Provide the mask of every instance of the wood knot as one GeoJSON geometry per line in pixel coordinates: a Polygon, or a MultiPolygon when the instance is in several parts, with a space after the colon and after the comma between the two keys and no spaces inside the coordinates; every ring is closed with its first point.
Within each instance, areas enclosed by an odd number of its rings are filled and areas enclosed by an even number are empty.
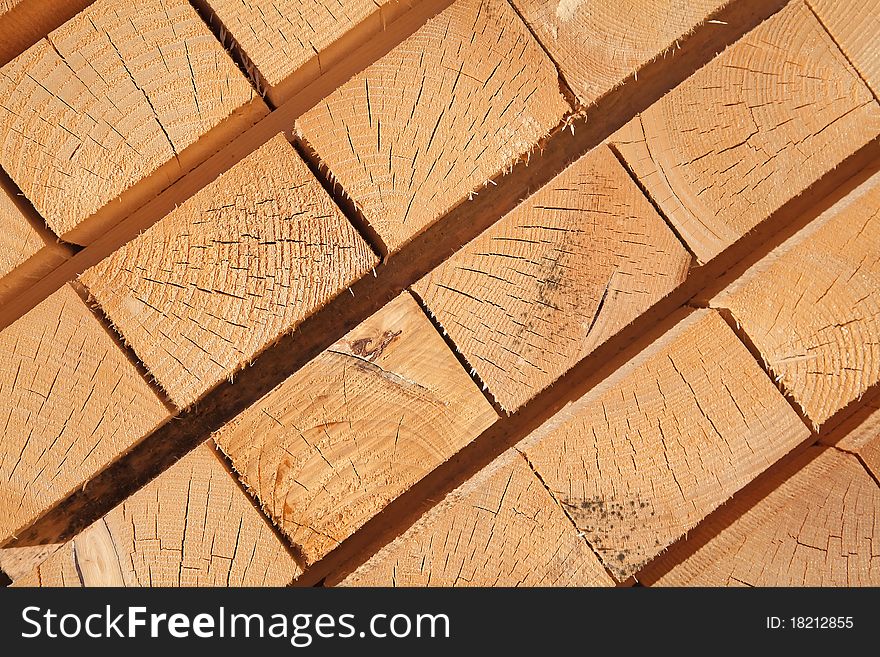
{"type": "Polygon", "coordinates": [[[386,348],[396,340],[403,332],[402,331],[384,331],[381,336],[364,338],[348,342],[352,353],[367,360],[372,362],[379,358],[386,348]]]}

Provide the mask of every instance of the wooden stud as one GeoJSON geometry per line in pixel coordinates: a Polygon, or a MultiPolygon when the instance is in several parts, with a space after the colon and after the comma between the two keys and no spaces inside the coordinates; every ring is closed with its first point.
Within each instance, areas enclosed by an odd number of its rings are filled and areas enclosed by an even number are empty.
{"type": "Polygon", "coordinates": [[[0,178],[0,285],[2,285],[2,279],[17,267],[24,263],[46,245],[40,235],[23,214],[9,191],[0,178]]]}
{"type": "Polygon", "coordinates": [[[47,34],[71,18],[95,0],[0,0],[0,66],[3,66],[47,34]]]}
{"type": "Polygon", "coordinates": [[[345,586],[612,586],[613,582],[575,528],[519,454],[514,451],[505,454],[451,493],[406,531],[341,582],[345,586]]]}
{"type": "Polygon", "coordinates": [[[858,455],[866,468],[870,471],[875,479],[880,483],[880,432],[878,432],[876,437],[858,450],[858,455]]]}
{"type": "Polygon", "coordinates": [[[247,63],[253,77],[265,86],[266,95],[275,106],[280,105],[345,57],[349,56],[352,50],[375,35],[387,29],[418,0],[341,0],[331,3],[308,2],[304,0],[272,0],[268,2],[252,0],[195,0],[203,13],[219,24],[247,63]]]}
{"type": "Polygon", "coordinates": [[[99,0],[0,70],[0,163],[57,235],[73,243],[86,244],[193,167],[268,111],[253,89],[186,0],[146,0],[136,3],[119,0],[99,0]]]}
{"type": "Polygon", "coordinates": [[[809,435],[808,430],[724,321],[713,310],[694,311],[641,354],[525,440],[523,452],[556,499],[561,502],[612,574],[622,582],[698,523],[714,509],[809,435]]]}
{"type": "Polygon", "coordinates": [[[4,185],[0,185],[0,278],[4,277],[35,254],[45,245],[37,231],[28,221],[17,205],[9,190],[4,185]]]}
{"type": "MultiPolygon", "coordinates": [[[[602,566],[622,581],[696,525],[690,539],[648,565],[641,580],[665,584],[876,584],[880,453],[875,413],[831,449],[810,449],[768,489],[751,487],[718,507],[810,433],[715,310],[694,311],[642,354],[453,492],[343,582],[349,585],[614,585],[602,566]]],[[[0,160],[57,231],[84,245],[268,111],[184,0],[151,0],[136,8],[102,0],[0,70],[0,160]]],[[[612,146],[703,263],[726,248],[880,133],[875,44],[870,32],[876,0],[796,0],[615,135],[612,146]]],[[[378,261],[283,137],[278,136],[82,278],[179,408],[187,407],[368,271],[378,261]]],[[[411,296],[404,293],[222,429],[214,438],[310,566],[498,419],[411,296]]],[[[508,5],[498,0],[462,0],[296,122],[305,147],[340,181],[383,254],[396,250],[532,149],[568,112],[551,63],[508,5]]],[[[683,280],[691,259],[607,147],[589,153],[415,286],[434,315],[504,408],[516,409],[683,280]]],[[[0,412],[5,424],[0,476],[0,540],[25,527],[166,419],[169,412],[76,292],[66,286],[0,334],[0,412]]],[[[879,384],[880,177],[879,173],[753,267],[711,303],[739,322],[744,335],[817,427],[879,384]]],[[[301,569],[207,444],[62,548],[20,584],[287,584],[301,569]]],[[[656,1],[644,0],[636,15],[645,25],[612,59],[591,44],[622,30],[588,3],[511,0],[559,63],[584,105],[596,99],[727,3],[719,0],[669,6],[658,21],[656,1]]],[[[278,98],[313,80],[412,0],[360,6],[328,20],[301,61],[256,32],[256,49],[241,51],[278,66],[278,98]]],[[[68,256],[24,210],[22,200],[0,193],[0,294],[44,255],[68,256]]],[[[192,0],[202,9],[225,2],[243,37],[257,14],[225,0],[192,0]]],[[[13,557],[0,551],[0,567],[46,558],[54,546],[28,546],[13,557]]],[[[39,0],[0,0],[0,38],[8,15],[39,0]]],[[[294,0],[274,0],[274,11],[297,12],[294,0]]]]}
{"type": "Polygon", "coordinates": [[[809,4],[816,14],[876,96],[880,96],[880,19],[880,0],[807,0],[809,4]]]}
{"type": "Polygon", "coordinates": [[[223,379],[230,377],[276,339],[289,331],[379,262],[283,136],[278,135],[104,261],[84,273],[80,278],[161,387],[179,408],[186,408],[223,379]]]}
{"type": "Polygon", "coordinates": [[[0,570],[14,582],[23,577],[29,576],[36,567],[45,561],[65,544],[61,543],[49,543],[44,544],[5,548],[0,548],[0,570]]]}
{"type": "Polygon", "coordinates": [[[625,81],[645,64],[677,46],[677,41],[687,35],[728,4],[731,0],[628,0],[622,3],[585,2],[581,0],[512,0],[514,5],[558,65],[565,80],[584,106],[588,106],[625,81]]]}
{"type": "Polygon", "coordinates": [[[831,431],[826,433],[820,437],[820,443],[833,446],[840,450],[852,453],[857,456],[878,481],[880,481],[880,399],[875,398],[871,400],[862,400],[857,410],[831,431]]]}
{"type": "Polygon", "coordinates": [[[24,314],[62,285],[135,237],[177,206],[280,132],[290,130],[296,118],[364,68],[369,63],[377,60],[418,29],[441,9],[437,5],[447,6],[452,0],[421,0],[389,28],[357,46],[346,58],[323,72],[320,78],[307,85],[301,92],[226,144],[191,171],[145,203],[125,216],[125,220],[109,228],[87,246],[51,272],[12,294],[0,289],[0,330],[24,314]]]}
{"type": "Polygon", "coordinates": [[[795,2],[766,21],[628,124],[612,138],[615,145],[647,191],[701,262],[707,262],[880,133],[880,106],[816,18],[802,2],[795,2]]]}
{"type": "Polygon", "coordinates": [[[534,148],[538,141],[559,124],[569,108],[559,91],[556,69],[510,6],[500,0],[458,0],[383,58],[346,83],[296,121],[296,131],[345,191],[388,252],[393,252],[534,148]]]}
{"type": "Polygon", "coordinates": [[[820,441],[824,444],[834,446],[845,451],[857,453],[859,449],[872,441],[880,435],[880,399],[864,400],[859,406],[858,412],[854,418],[843,424],[842,430],[845,431],[845,435],[841,436],[841,428],[837,427],[833,431],[820,436],[820,441]]]}
{"type": "MultiPolygon", "coordinates": [[[[21,5],[26,4],[27,0],[0,0],[0,65],[7,62],[21,51],[16,52],[17,48],[15,35],[18,21],[15,20],[15,16],[20,12],[21,5]]],[[[27,47],[26,44],[21,50],[27,47]]]]}
{"type": "Polygon", "coordinates": [[[220,430],[214,437],[243,479],[260,500],[265,511],[300,550],[307,564],[316,562],[408,488],[486,429],[498,417],[412,298],[405,292],[220,430]]]}
{"type": "Polygon", "coordinates": [[[677,551],[670,551],[648,567],[638,578],[645,584],[667,586],[880,586],[880,488],[854,457],[832,449],[811,448],[773,481],[773,488],[737,498],[690,534],[684,547],[693,546],[683,557],[677,551]]]}
{"type": "Polygon", "coordinates": [[[78,295],[67,285],[0,333],[0,421],[3,440],[0,444],[0,544],[78,486],[85,485],[91,477],[168,417],[169,412],[78,295]]]}
{"type": "Polygon", "coordinates": [[[73,249],[68,245],[60,243],[15,188],[4,172],[0,171],[0,307],[22,290],[28,289],[68,260],[73,254],[73,249]]]}
{"type": "Polygon", "coordinates": [[[605,145],[591,151],[413,287],[503,409],[515,410],[684,280],[692,259],[605,145]]]}
{"type": "Polygon", "coordinates": [[[16,586],[32,587],[87,586],[286,586],[302,572],[282,542],[222,464],[211,446],[205,444],[192,452],[144,488],[85,530],[27,576],[15,581],[16,586]]]}
{"type": "Polygon", "coordinates": [[[754,266],[711,302],[712,306],[728,309],[761,354],[768,367],[818,429],[834,414],[880,381],[880,201],[880,173],[875,175],[754,266]]]}

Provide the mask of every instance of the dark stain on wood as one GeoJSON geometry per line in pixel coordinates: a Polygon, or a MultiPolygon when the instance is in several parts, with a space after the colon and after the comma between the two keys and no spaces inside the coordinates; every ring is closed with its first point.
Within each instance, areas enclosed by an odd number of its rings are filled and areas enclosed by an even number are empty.
{"type": "Polygon", "coordinates": [[[373,362],[380,357],[387,347],[391,345],[402,333],[402,331],[384,331],[381,336],[369,338],[363,338],[349,342],[349,346],[353,354],[373,362]]]}

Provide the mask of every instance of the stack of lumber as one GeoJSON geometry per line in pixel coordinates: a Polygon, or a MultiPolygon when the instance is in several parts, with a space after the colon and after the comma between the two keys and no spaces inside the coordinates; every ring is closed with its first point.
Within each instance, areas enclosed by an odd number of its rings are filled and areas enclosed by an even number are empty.
{"type": "Polygon", "coordinates": [[[312,0],[11,1],[0,2],[0,567],[16,586],[599,586],[880,585],[880,0],[631,0],[615,5],[562,0],[341,0],[332,6],[312,0]]]}

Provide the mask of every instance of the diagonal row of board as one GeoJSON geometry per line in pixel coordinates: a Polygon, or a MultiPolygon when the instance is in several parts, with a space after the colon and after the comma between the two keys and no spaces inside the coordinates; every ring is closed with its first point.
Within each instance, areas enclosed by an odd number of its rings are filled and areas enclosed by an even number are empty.
{"type": "Polygon", "coordinates": [[[0,66],[0,405],[0,567],[19,585],[393,585],[880,584],[880,193],[880,0],[633,0],[624,3],[530,0],[341,0],[332,9],[314,0],[146,0],[140,3],[0,1],[0,41],[18,44],[0,66]],[[78,503],[97,479],[159,433],[232,398],[237,410],[180,452],[180,460],[103,508],[78,503]],[[236,380],[281,357],[310,324],[325,335],[303,364],[260,386],[236,387],[236,380]],[[663,89],[641,107],[623,107],[621,89],[650,94],[660,77],[663,89]],[[371,285],[372,301],[339,315],[358,285],[371,285]],[[58,525],[54,540],[32,538],[40,523],[58,525]],[[705,50],[705,63],[672,66],[705,50]]]}

